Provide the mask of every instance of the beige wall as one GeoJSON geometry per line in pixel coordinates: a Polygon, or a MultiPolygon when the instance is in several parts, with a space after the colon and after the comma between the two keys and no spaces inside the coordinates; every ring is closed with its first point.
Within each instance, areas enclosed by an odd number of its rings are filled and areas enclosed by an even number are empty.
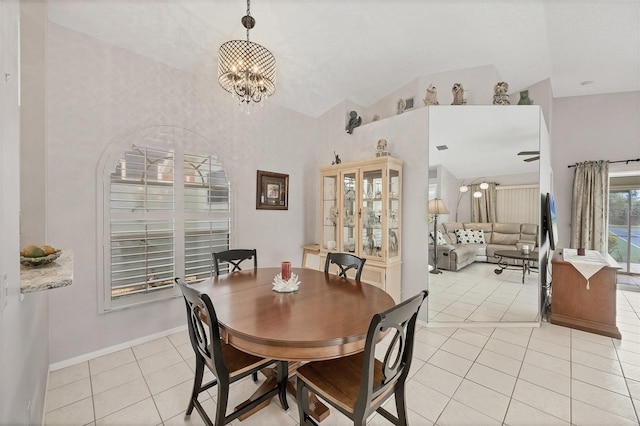
{"type": "MultiPolygon", "coordinates": [[[[556,98],[553,102],[552,153],[553,181],[559,232],[560,247],[569,247],[570,239],[571,204],[574,169],[566,167],[577,162],[597,160],[625,160],[640,157],[640,92],[621,93],[578,97],[556,98]]],[[[631,163],[626,168],[640,171],[640,162],[631,163]]],[[[611,168],[620,169],[625,165],[611,165],[611,168]]]]}
{"type": "Polygon", "coordinates": [[[46,201],[48,216],[47,241],[56,247],[73,249],[75,254],[74,284],[51,293],[50,320],[51,363],[57,362],[176,327],[184,325],[184,304],[176,299],[100,315],[97,306],[99,287],[97,217],[98,164],[102,156],[108,154],[124,132],[136,128],[154,125],[174,125],[192,130],[208,139],[210,145],[200,147],[207,153],[216,154],[224,167],[232,186],[234,247],[257,247],[260,266],[278,265],[284,259],[300,264],[303,246],[313,237],[307,230],[307,215],[314,206],[309,195],[316,180],[315,173],[309,173],[309,158],[317,143],[316,120],[269,103],[255,113],[247,116],[217,84],[214,70],[202,76],[193,76],[51,23],[47,31],[47,190],[46,201]],[[290,174],[289,211],[255,210],[256,173],[257,169],[290,174]]]}

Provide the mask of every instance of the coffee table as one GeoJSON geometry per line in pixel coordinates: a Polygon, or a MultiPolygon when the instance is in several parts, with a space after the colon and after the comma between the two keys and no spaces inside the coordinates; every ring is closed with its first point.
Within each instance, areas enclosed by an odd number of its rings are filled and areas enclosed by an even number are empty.
{"type": "Polygon", "coordinates": [[[499,258],[497,263],[499,267],[493,271],[498,275],[510,266],[514,266],[522,269],[522,282],[524,285],[525,274],[530,274],[531,271],[537,272],[537,267],[532,266],[532,262],[537,262],[539,253],[536,251],[525,254],[518,250],[499,250],[494,253],[494,257],[499,258]],[[503,259],[514,259],[523,261],[521,265],[511,265],[503,259]]]}

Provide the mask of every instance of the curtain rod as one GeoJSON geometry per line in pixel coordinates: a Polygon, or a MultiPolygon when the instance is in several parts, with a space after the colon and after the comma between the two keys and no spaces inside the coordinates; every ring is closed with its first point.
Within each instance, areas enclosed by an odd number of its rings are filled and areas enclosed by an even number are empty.
{"type": "MultiPolygon", "coordinates": [[[[624,163],[628,164],[630,162],[638,162],[640,161],[640,157],[636,159],[621,160],[615,161],[609,161],[610,165],[612,163],[624,163]]],[[[569,168],[575,167],[577,166],[577,162],[576,164],[566,166],[569,168]]]]}

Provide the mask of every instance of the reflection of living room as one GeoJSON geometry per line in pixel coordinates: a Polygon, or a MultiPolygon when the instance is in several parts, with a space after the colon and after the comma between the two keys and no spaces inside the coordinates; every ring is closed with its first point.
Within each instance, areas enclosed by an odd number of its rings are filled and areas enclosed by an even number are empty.
{"type": "MultiPolygon", "coordinates": [[[[537,271],[537,262],[526,263],[531,269],[526,268],[523,260],[501,256],[496,253],[529,251],[537,260],[539,240],[540,202],[541,196],[539,162],[523,162],[517,155],[519,151],[539,150],[541,128],[538,113],[532,110],[510,111],[511,116],[499,116],[504,111],[486,111],[487,115],[479,119],[466,116],[466,111],[450,109],[434,111],[430,121],[430,146],[446,145],[448,149],[430,150],[429,198],[441,198],[449,208],[449,214],[439,215],[436,235],[431,222],[429,243],[437,242],[437,267],[444,273],[430,276],[429,322],[451,322],[508,321],[529,322],[538,320],[539,292],[539,277],[537,271]],[[515,131],[507,134],[492,123],[500,122],[515,131]],[[474,155],[460,155],[466,152],[474,155]]],[[[485,111],[474,111],[482,115],[485,111]]]]}

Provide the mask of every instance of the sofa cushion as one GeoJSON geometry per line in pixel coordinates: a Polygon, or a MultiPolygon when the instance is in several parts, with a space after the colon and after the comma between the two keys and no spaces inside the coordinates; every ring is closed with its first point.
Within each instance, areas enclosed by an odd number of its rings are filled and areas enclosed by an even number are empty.
{"type": "Polygon", "coordinates": [[[518,223],[493,223],[493,231],[490,240],[492,244],[509,245],[515,245],[520,239],[520,231],[521,225],[518,223]]]}
{"type": "Polygon", "coordinates": [[[445,232],[444,236],[446,240],[447,236],[452,244],[456,244],[457,242],[457,238],[455,234],[455,230],[458,229],[464,229],[464,227],[462,223],[454,222],[452,222],[448,223],[443,223],[442,226],[445,232]]]}
{"type": "Polygon", "coordinates": [[[458,261],[463,261],[467,263],[466,261],[470,259],[475,260],[476,256],[477,256],[478,246],[474,244],[460,244],[456,245],[455,252],[458,261]]]}
{"type": "Polygon", "coordinates": [[[501,245],[511,245],[515,246],[519,239],[519,234],[506,234],[498,232],[493,232],[492,235],[491,243],[501,245]]]}
{"type": "Polygon", "coordinates": [[[537,246],[538,230],[538,224],[523,223],[521,226],[520,236],[520,240],[525,241],[535,241],[537,246]]]}
{"type": "MultiPolygon", "coordinates": [[[[449,243],[444,239],[442,232],[439,229],[437,232],[437,245],[445,245],[449,243]]],[[[432,233],[434,232],[430,232],[430,236],[433,242],[433,240],[434,234],[432,233]]]]}
{"type": "Polygon", "coordinates": [[[493,231],[495,232],[499,232],[505,234],[520,234],[521,224],[519,223],[494,223],[493,226],[493,231]]]}

